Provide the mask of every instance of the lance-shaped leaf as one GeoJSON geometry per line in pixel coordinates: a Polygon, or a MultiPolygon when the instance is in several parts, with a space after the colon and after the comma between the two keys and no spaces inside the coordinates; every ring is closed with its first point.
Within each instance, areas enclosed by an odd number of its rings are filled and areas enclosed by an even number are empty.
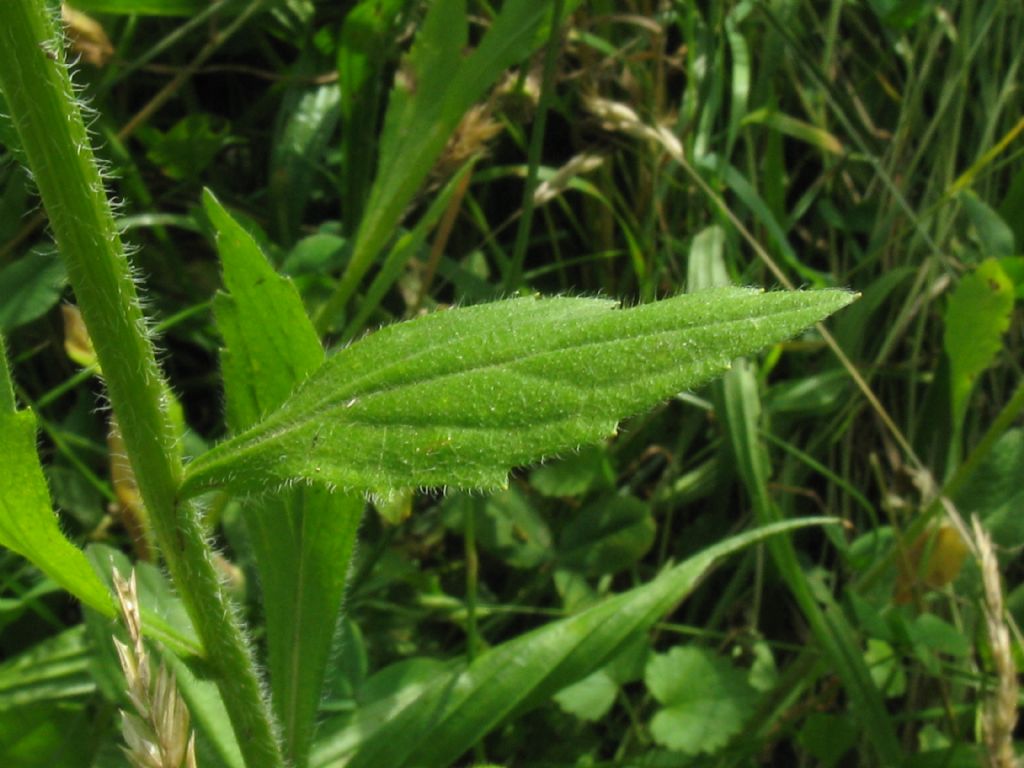
{"type": "Polygon", "coordinates": [[[233,219],[209,190],[204,190],[203,201],[205,210],[216,232],[218,250],[223,266],[224,283],[228,293],[218,293],[214,303],[217,325],[225,341],[221,356],[226,398],[227,421],[232,431],[240,431],[250,426],[264,414],[278,407],[299,382],[322,364],[324,356],[319,340],[306,314],[297,291],[289,279],[277,274],[264,255],[252,235],[233,219]]]}
{"type": "Polygon", "coordinates": [[[727,288],[686,295],[626,310],[614,310],[612,301],[588,298],[524,298],[447,311],[383,329],[332,356],[280,408],[254,427],[204,454],[189,466],[182,491],[186,496],[220,484],[251,491],[297,480],[325,482],[357,491],[437,485],[488,489],[504,486],[509,469],[612,435],[618,421],[727,369],[730,360],[791,336],[850,302],[854,296],[842,291],[763,293],[755,290],[727,288]]]}
{"type": "MultiPolygon", "coordinates": [[[[263,594],[271,690],[287,757],[295,768],[304,766],[312,735],[352,552],[364,503],[362,497],[328,492],[325,488],[299,487],[273,497],[249,498],[245,503],[246,519],[263,594]]],[[[217,294],[214,306],[217,323],[226,344],[221,353],[228,423],[233,432],[241,432],[281,405],[297,385],[324,362],[322,347],[292,282],[276,273],[252,237],[236,222],[209,191],[204,192],[204,207],[216,230],[226,292],[217,294]]]]}

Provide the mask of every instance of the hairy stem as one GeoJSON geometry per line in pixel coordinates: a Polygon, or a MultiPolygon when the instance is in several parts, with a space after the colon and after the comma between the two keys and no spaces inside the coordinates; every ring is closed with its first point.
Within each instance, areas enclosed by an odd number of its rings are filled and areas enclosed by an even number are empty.
{"type": "Polygon", "coordinates": [[[65,66],[62,40],[42,0],[3,0],[0,4],[0,82],[28,164],[32,172],[98,356],[113,409],[120,424],[126,448],[168,569],[201,639],[247,763],[252,768],[274,768],[283,764],[270,713],[262,694],[250,650],[222,589],[195,505],[175,503],[183,468],[177,456],[175,432],[166,410],[165,386],[149,339],[130,270],[65,66]]]}

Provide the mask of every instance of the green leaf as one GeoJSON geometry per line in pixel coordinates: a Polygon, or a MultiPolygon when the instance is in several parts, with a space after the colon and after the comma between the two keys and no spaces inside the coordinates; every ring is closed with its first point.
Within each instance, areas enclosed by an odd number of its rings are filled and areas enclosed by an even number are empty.
{"type": "Polygon", "coordinates": [[[1003,345],[1003,335],[1009,326],[1014,302],[1014,287],[996,259],[986,259],[973,271],[963,277],[950,299],[944,315],[945,326],[943,344],[950,363],[951,403],[954,426],[958,429],[965,413],[969,396],[977,378],[993,361],[1003,345]]]}
{"type": "Polygon", "coordinates": [[[282,728],[288,756],[294,766],[304,766],[313,733],[335,632],[341,612],[348,570],[365,501],[360,497],[331,492],[322,487],[299,487],[286,490],[282,495],[247,502],[246,517],[262,591],[268,646],[267,658],[275,711],[282,728]]]}
{"type": "Polygon", "coordinates": [[[142,627],[146,635],[157,640],[181,657],[203,657],[203,651],[187,612],[179,597],[175,594],[164,572],[154,564],[137,561],[133,563],[123,552],[105,544],[93,543],[84,550],[94,570],[113,594],[112,572],[115,568],[123,575],[135,570],[142,616],[142,627]]]}
{"type": "Polygon", "coordinates": [[[402,0],[361,0],[347,14],[342,25],[337,58],[340,89],[340,114],[342,125],[341,151],[342,165],[346,170],[341,179],[341,206],[345,214],[349,232],[353,231],[363,215],[373,174],[380,126],[380,112],[388,81],[384,71],[394,45],[393,29],[406,2],[402,0]]]}
{"type": "Polygon", "coordinates": [[[619,688],[618,684],[603,668],[555,694],[554,699],[562,710],[582,720],[597,721],[604,717],[612,707],[619,688]]]}
{"type": "MultiPolygon", "coordinates": [[[[362,498],[333,493],[322,487],[294,487],[275,497],[247,500],[246,519],[262,588],[273,702],[291,764],[305,766],[333,639],[341,608],[348,568],[364,504],[362,498]]],[[[303,379],[323,364],[323,350],[291,280],[276,273],[252,238],[220,205],[208,190],[204,195],[204,206],[215,229],[227,294],[218,294],[215,304],[216,319],[227,346],[221,353],[229,426],[236,431],[247,428],[263,414],[277,408],[303,379]]]]}
{"type": "Polygon", "coordinates": [[[255,491],[298,480],[326,482],[352,490],[381,490],[422,486],[503,488],[509,469],[611,435],[618,421],[727,369],[731,359],[790,336],[850,302],[854,296],[842,291],[767,293],[743,289],[723,289],[688,295],[627,310],[612,311],[613,302],[581,298],[525,298],[442,312],[384,329],[336,353],[306,381],[282,407],[254,427],[199,457],[190,465],[182,491],[186,496],[219,485],[255,491]]]}
{"type": "Polygon", "coordinates": [[[901,31],[907,30],[914,26],[932,10],[935,4],[935,0],[870,0],[869,4],[885,25],[901,31]]]}
{"type": "Polygon", "coordinates": [[[57,516],[52,508],[48,489],[36,452],[36,424],[34,415],[30,411],[0,412],[0,465],[3,469],[0,485],[0,544],[28,559],[54,581],[84,603],[109,616],[114,616],[114,608],[109,594],[91,567],[83,552],[66,539],[60,529],[57,516]]]}
{"type": "Polygon", "coordinates": [[[1009,430],[1000,437],[984,460],[979,464],[967,483],[960,489],[953,500],[964,515],[977,514],[984,523],[997,545],[1010,549],[1018,547],[1024,538],[1024,516],[1020,512],[1024,507],[1024,485],[1020,482],[1024,474],[1024,430],[1018,428],[1009,430]]]}
{"type": "Polygon", "coordinates": [[[826,130],[802,120],[766,107],[750,113],[743,118],[742,125],[759,124],[776,130],[783,134],[804,142],[825,152],[842,156],[846,151],[841,141],[833,134],[826,130]]]}
{"type": "Polygon", "coordinates": [[[656,577],[649,583],[606,600],[574,616],[550,624],[485,652],[471,663],[441,668],[418,683],[392,687],[393,692],[364,704],[341,727],[326,725],[311,764],[317,768],[357,768],[383,766],[428,768],[452,765],[466,750],[503,721],[539,705],[559,691],[602,668],[690,593],[702,576],[722,558],[768,536],[797,527],[831,522],[821,518],[809,518],[799,521],[768,526],[730,538],[707,549],[656,577]]]}
{"type": "Polygon", "coordinates": [[[808,753],[821,762],[823,768],[829,768],[837,763],[856,743],[858,734],[855,726],[848,717],[840,717],[817,712],[813,712],[807,718],[797,736],[797,741],[808,753]]]}
{"type": "Polygon", "coordinates": [[[170,655],[166,655],[165,660],[174,675],[176,682],[189,711],[194,726],[206,737],[217,756],[227,768],[246,768],[236,737],[217,687],[213,681],[201,679],[194,674],[185,663],[170,655]]]}
{"type": "Polygon", "coordinates": [[[637,633],[618,655],[601,669],[558,692],[553,698],[560,708],[582,720],[597,721],[604,717],[611,708],[621,685],[642,679],[650,649],[650,640],[645,633],[637,633]]]}
{"type": "Polygon", "coordinates": [[[317,232],[296,242],[281,264],[281,271],[291,277],[325,275],[341,266],[347,241],[337,235],[326,232],[317,232]]]}
{"type": "MultiPolygon", "coordinates": [[[[270,197],[269,210],[274,212],[277,222],[277,233],[282,240],[291,241],[299,225],[314,186],[313,182],[323,162],[323,157],[337,125],[340,91],[336,82],[311,88],[305,85],[291,87],[284,96],[279,111],[280,124],[272,144],[270,183],[268,189],[270,197]]],[[[309,75],[308,66],[296,68],[296,75],[309,75]]]]}
{"type": "Polygon", "coordinates": [[[690,292],[716,287],[727,286],[731,283],[723,256],[726,237],[725,231],[719,225],[711,225],[695,235],[691,244],[687,264],[687,287],[690,292]]]}
{"type": "Polygon", "coordinates": [[[656,527],[649,505],[632,496],[611,496],[586,505],[579,510],[563,531],[559,547],[560,559],[563,566],[578,569],[589,575],[598,575],[617,572],[629,567],[643,556],[654,542],[656,527]]]}
{"type": "Polygon", "coordinates": [[[298,293],[289,279],[276,273],[251,235],[230,216],[208,189],[203,194],[204,208],[217,233],[217,247],[223,266],[224,284],[229,294],[218,294],[214,305],[217,324],[226,344],[221,358],[227,405],[228,426],[235,432],[248,428],[264,414],[277,408],[300,382],[321,365],[324,357],[323,350],[307,316],[298,293]]]}
{"type": "Polygon", "coordinates": [[[550,529],[540,512],[534,507],[529,496],[514,486],[502,492],[494,494],[481,501],[465,495],[453,496],[445,511],[445,523],[456,531],[463,531],[466,512],[476,504],[476,540],[482,548],[494,554],[513,567],[524,569],[535,569],[549,561],[552,555],[552,545],[550,529]]]}
{"type": "Polygon", "coordinates": [[[33,248],[28,254],[0,270],[0,328],[0,332],[6,332],[40,317],[58,302],[63,292],[67,279],[65,269],[58,253],[53,248],[33,248]]]}
{"type": "Polygon", "coordinates": [[[970,640],[961,630],[933,614],[929,613],[923,613],[914,620],[910,628],[912,640],[928,651],[940,654],[947,654],[954,657],[964,657],[970,653],[971,649],[970,640]]]}
{"type": "Polygon", "coordinates": [[[537,491],[546,496],[553,497],[579,496],[595,488],[614,488],[615,473],[608,456],[606,446],[584,446],[580,451],[560,461],[541,466],[533,471],[530,476],[530,483],[537,491]]]}
{"type": "Polygon", "coordinates": [[[658,744],[692,755],[715,753],[740,731],[754,709],[756,693],[747,681],[746,674],[715,653],[702,648],[676,646],[667,653],[653,656],[648,663],[645,678],[646,686],[662,706],[650,722],[651,733],[658,744]]]}
{"type": "Polygon", "coordinates": [[[230,134],[230,126],[224,121],[215,122],[208,113],[195,113],[186,116],[165,132],[146,126],[140,130],[140,139],[148,146],[147,157],[168,177],[177,181],[195,179],[207,168],[224,148],[242,141],[230,134]]]}
{"type": "Polygon", "coordinates": [[[965,190],[958,197],[973,225],[982,249],[983,256],[993,257],[1009,257],[1014,255],[1016,251],[1014,234],[1012,230],[999,214],[978,197],[973,191],[965,190]]]}
{"type": "Polygon", "coordinates": [[[871,677],[879,691],[888,698],[894,698],[902,696],[906,690],[906,675],[900,660],[890,643],[873,638],[868,638],[867,649],[864,653],[864,659],[869,668],[871,677]]]}
{"type": "Polygon", "coordinates": [[[96,685],[90,673],[91,650],[83,625],[78,625],[34,644],[18,655],[4,661],[0,666],[0,712],[44,701],[66,700],[88,696],[96,691],[96,685]]]}

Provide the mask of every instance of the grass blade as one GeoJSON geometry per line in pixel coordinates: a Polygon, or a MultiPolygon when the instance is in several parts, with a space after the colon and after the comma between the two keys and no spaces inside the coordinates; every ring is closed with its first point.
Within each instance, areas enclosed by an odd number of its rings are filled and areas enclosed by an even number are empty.
{"type": "Polygon", "coordinates": [[[380,143],[380,164],[355,239],[352,258],[334,294],[317,318],[317,327],[323,332],[344,308],[358,284],[393,233],[395,225],[443,149],[462,116],[479,99],[505,69],[529,55],[538,43],[537,32],[549,10],[549,3],[538,0],[514,0],[504,3],[489,31],[470,55],[462,55],[468,39],[467,20],[464,0],[441,0],[433,4],[420,30],[399,84],[392,91],[380,143]]]}

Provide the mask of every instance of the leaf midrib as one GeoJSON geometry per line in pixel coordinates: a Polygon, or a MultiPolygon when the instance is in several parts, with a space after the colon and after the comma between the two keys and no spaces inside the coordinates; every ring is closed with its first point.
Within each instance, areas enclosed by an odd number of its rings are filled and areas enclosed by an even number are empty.
{"type": "MultiPolygon", "coordinates": [[[[751,318],[726,319],[665,329],[650,330],[629,334],[620,334],[612,338],[574,342],[568,341],[562,345],[517,355],[512,354],[502,359],[485,361],[451,371],[439,372],[416,376],[414,370],[407,379],[363,392],[357,390],[375,378],[386,377],[387,372],[433,353],[443,342],[419,350],[393,363],[345,383],[338,389],[302,408],[296,415],[294,422],[306,418],[310,412],[335,410],[347,400],[382,396],[397,390],[425,383],[492,369],[503,369],[513,364],[529,362],[547,355],[553,355],[575,350],[582,350],[624,342],[675,334],[696,327],[712,329],[720,329],[726,326],[750,322],[751,318]]],[[[769,315],[761,314],[758,319],[785,315],[805,311],[806,307],[781,311],[769,315]]],[[[485,334],[476,334],[459,339],[467,343],[480,338],[485,334]]],[[[522,372],[527,374],[540,376],[539,372],[522,372]]],[[[599,388],[615,386],[614,382],[599,388]]],[[[301,388],[294,395],[301,395],[301,388]]]]}

